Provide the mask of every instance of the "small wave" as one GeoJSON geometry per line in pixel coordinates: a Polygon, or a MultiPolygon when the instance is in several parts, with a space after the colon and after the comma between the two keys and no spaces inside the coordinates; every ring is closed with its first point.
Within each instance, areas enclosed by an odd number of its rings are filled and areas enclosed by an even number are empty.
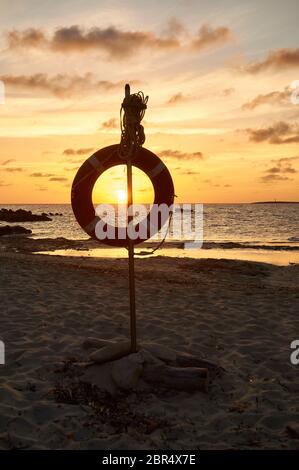
{"type": "Polygon", "coordinates": [[[299,237],[294,237],[296,236],[288,238],[288,242],[299,242],[299,237]]]}

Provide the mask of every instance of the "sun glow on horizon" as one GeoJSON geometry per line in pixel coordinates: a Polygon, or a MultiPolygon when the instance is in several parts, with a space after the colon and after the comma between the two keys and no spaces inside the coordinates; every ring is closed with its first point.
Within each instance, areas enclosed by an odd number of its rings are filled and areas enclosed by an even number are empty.
{"type": "Polygon", "coordinates": [[[127,202],[127,191],[126,191],[122,189],[118,189],[117,192],[117,196],[118,204],[123,204],[127,202]]]}
{"type": "MultiPolygon", "coordinates": [[[[94,204],[116,204],[123,205],[127,203],[127,177],[125,165],[118,165],[107,170],[99,177],[94,186],[92,199],[94,204]]],[[[133,167],[132,175],[133,179],[133,201],[137,204],[141,203],[142,204],[152,203],[154,200],[154,190],[151,181],[145,173],[136,167],[133,167]]]]}

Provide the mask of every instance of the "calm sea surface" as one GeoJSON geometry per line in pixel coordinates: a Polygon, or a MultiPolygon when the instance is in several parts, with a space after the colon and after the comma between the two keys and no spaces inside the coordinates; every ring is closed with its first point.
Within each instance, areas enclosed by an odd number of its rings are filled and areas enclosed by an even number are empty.
{"type": "MultiPolygon", "coordinates": [[[[203,209],[203,235],[204,243],[209,243],[209,249],[180,250],[171,248],[171,243],[175,241],[170,232],[168,248],[156,252],[160,254],[166,254],[171,256],[210,257],[225,257],[245,259],[254,259],[282,264],[290,262],[299,262],[299,204],[204,204],[203,209]],[[230,247],[227,243],[236,243],[240,245],[230,247]]],[[[32,238],[52,238],[63,237],[69,239],[88,239],[88,237],[75,220],[70,205],[4,205],[0,206],[13,209],[23,208],[34,213],[62,213],[62,216],[53,216],[52,221],[46,222],[20,223],[20,225],[32,229],[32,238]]],[[[101,256],[115,256],[115,249],[100,249],[101,256]]],[[[86,255],[91,256],[98,255],[98,250],[89,250],[86,255]]],[[[174,217],[180,217],[179,206],[175,212],[174,217]]],[[[192,236],[187,234],[186,239],[193,240],[192,236]]],[[[122,251],[118,251],[117,256],[122,256],[122,251]]],[[[192,223],[195,215],[191,213],[192,223]]],[[[126,257],[126,250],[122,250],[124,255],[126,257]]],[[[63,252],[62,254],[76,254],[63,252]]],[[[5,225],[5,221],[0,224],[5,225]]],[[[81,251],[80,256],[84,255],[81,251]]]]}

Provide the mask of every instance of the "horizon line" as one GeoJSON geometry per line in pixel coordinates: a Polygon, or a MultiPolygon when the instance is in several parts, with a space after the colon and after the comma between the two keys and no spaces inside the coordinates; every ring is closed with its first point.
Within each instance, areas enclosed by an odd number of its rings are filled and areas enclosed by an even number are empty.
{"type": "MultiPolygon", "coordinates": [[[[256,201],[234,202],[187,202],[175,203],[176,205],[183,204],[214,204],[225,205],[231,204],[229,205],[238,204],[275,204],[284,203],[295,204],[299,204],[299,199],[298,201],[282,200],[266,200],[264,201],[256,201]]],[[[29,202],[23,203],[17,202],[1,203],[0,202],[0,206],[15,205],[71,205],[71,202],[60,202],[62,203],[44,202],[40,203],[36,202],[28,203],[29,202]]],[[[106,204],[117,205],[116,201],[108,203],[106,202],[102,204],[106,204]]],[[[95,205],[101,204],[100,202],[94,202],[95,205]]],[[[146,204],[151,204],[153,203],[147,202],[146,204]]],[[[143,204],[141,203],[135,203],[138,204],[143,204]]]]}

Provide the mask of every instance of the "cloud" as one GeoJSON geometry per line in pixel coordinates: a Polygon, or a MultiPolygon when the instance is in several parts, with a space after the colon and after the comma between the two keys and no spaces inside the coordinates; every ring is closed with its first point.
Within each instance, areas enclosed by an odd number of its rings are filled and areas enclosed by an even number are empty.
{"type": "Polygon", "coordinates": [[[34,28],[30,28],[24,31],[20,32],[16,30],[8,31],[7,36],[8,48],[13,49],[23,47],[23,48],[30,47],[34,48],[39,47],[48,43],[44,34],[41,30],[34,28]]]}
{"type": "Polygon", "coordinates": [[[233,40],[233,35],[231,30],[227,27],[221,26],[214,28],[206,24],[199,29],[197,36],[191,43],[191,47],[197,51],[201,51],[203,49],[217,46],[221,46],[233,40]]]}
{"type": "Polygon", "coordinates": [[[291,174],[297,173],[297,170],[294,168],[290,166],[288,167],[275,166],[270,168],[267,171],[267,173],[271,174],[286,173],[293,173],[291,174]]]}
{"type": "Polygon", "coordinates": [[[11,186],[11,183],[7,183],[2,180],[0,180],[0,187],[6,187],[11,186]]]}
{"type": "Polygon", "coordinates": [[[31,75],[1,75],[0,79],[9,87],[32,90],[39,90],[49,92],[59,98],[64,99],[68,98],[74,95],[83,95],[83,92],[99,91],[103,91],[107,92],[122,88],[124,87],[125,82],[114,82],[103,80],[96,80],[91,72],[81,76],[75,75],[58,74],[53,76],[49,76],[46,74],[38,73],[31,75]]]}
{"type": "Polygon", "coordinates": [[[171,158],[181,160],[185,159],[186,160],[196,159],[197,160],[201,160],[203,159],[203,155],[200,151],[189,153],[176,150],[172,150],[168,149],[169,150],[164,150],[159,152],[159,156],[162,158],[171,158]]]}
{"type": "Polygon", "coordinates": [[[191,170],[187,170],[185,171],[181,171],[180,174],[183,175],[199,175],[200,173],[201,172],[191,170]]]}
{"type": "Polygon", "coordinates": [[[274,51],[270,51],[267,57],[263,60],[250,63],[243,68],[243,70],[251,74],[255,74],[266,71],[270,69],[281,71],[282,69],[299,67],[299,48],[284,48],[282,49],[278,49],[274,51]]]}
{"type": "Polygon", "coordinates": [[[136,54],[136,51],[146,48],[151,49],[164,50],[175,49],[179,47],[179,41],[174,37],[159,37],[154,32],[131,31],[124,31],[112,26],[105,28],[96,27],[86,30],[77,25],[67,27],[62,27],[56,30],[52,37],[48,38],[42,30],[32,28],[28,30],[22,31],[13,30],[7,34],[8,46],[11,49],[28,48],[48,48],[60,52],[68,53],[73,51],[78,52],[85,52],[89,50],[101,50],[105,52],[112,58],[116,58],[121,59],[136,54]]]}
{"type": "Polygon", "coordinates": [[[76,25],[62,28],[56,31],[52,39],[52,48],[61,51],[68,51],[75,50],[84,52],[89,49],[101,49],[107,52],[110,57],[123,58],[136,53],[136,50],[143,48],[158,49],[167,49],[176,48],[180,45],[175,38],[165,38],[159,37],[151,32],[127,31],[122,31],[112,26],[103,29],[96,27],[86,31],[76,25]]]}
{"type": "Polygon", "coordinates": [[[172,104],[176,104],[180,102],[186,101],[188,98],[183,95],[182,92],[178,92],[178,93],[171,96],[167,102],[167,104],[174,105],[172,104]]]}
{"type": "Polygon", "coordinates": [[[65,166],[64,171],[70,172],[73,172],[78,170],[78,166],[77,165],[74,167],[66,167],[65,166]]]}
{"type": "Polygon", "coordinates": [[[111,59],[125,59],[131,56],[135,56],[138,51],[145,50],[153,50],[169,52],[171,50],[187,50],[197,52],[207,48],[215,47],[219,47],[232,40],[233,36],[231,31],[228,27],[220,26],[215,28],[209,25],[205,24],[199,29],[197,34],[188,43],[182,42],[180,35],[187,30],[177,19],[172,19],[168,25],[166,31],[160,36],[153,32],[149,31],[126,31],[114,26],[110,26],[105,28],[95,27],[88,29],[75,25],[67,27],[60,27],[51,35],[47,35],[42,29],[32,28],[21,31],[15,30],[9,31],[6,36],[9,50],[13,50],[33,48],[36,49],[47,49],[56,52],[67,53],[74,52],[85,53],[88,51],[102,51],[108,55],[111,59]]]}
{"type": "Polygon", "coordinates": [[[259,179],[264,183],[271,183],[285,181],[291,180],[290,178],[281,176],[276,174],[270,174],[263,176],[259,179]]]}
{"type": "Polygon", "coordinates": [[[116,118],[112,118],[102,123],[101,129],[115,129],[119,127],[118,120],[116,118]]]}
{"type": "Polygon", "coordinates": [[[254,129],[249,128],[245,130],[249,136],[250,141],[259,143],[264,141],[268,142],[272,144],[278,144],[299,143],[299,128],[298,124],[290,124],[286,122],[281,121],[276,123],[271,126],[266,128],[254,129]]]}
{"type": "Polygon", "coordinates": [[[17,172],[23,172],[24,170],[23,168],[17,167],[10,167],[12,168],[7,168],[3,169],[3,171],[10,172],[10,173],[17,172]]]}
{"type": "Polygon", "coordinates": [[[164,30],[164,34],[168,37],[176,37],[181,35],[182,34],[186,34],[187,32],[186,28],[181,21],[176,18],[177,17],[173,17],[171,18],[170,18],[165,29],[164,30]]]}
{"type": "Polygon", "coordinates": [[[283,105],[290,104],[290,99],[291,91],[287,86],[284,91],[274,91],[267,94],[261,94],[257,96],[252,100],[242,105],[242,110],[252,110],[260,106],[265,104],[276,105],[283,105]]]}
{"type": "Polygon", "coordinates": [[[209,179],[205,179],[204,181],[203,179],[203,183],[208,184],[210,188],[211,187],[220,188],[218,187],[228,188],[232,186],[231,184],[223,184],[215,183],[209,179]]]}
{"type": "Polygon", "coordinates": [[[225,96],[229,96],[231,95],[235,92],[235,88],[231,87],[229,88],[223,89],[221,95],[227,97],[225,96]]]}
{"type": "Polygon", "coordinates": [[[37,172],[30,174],[30,177],[36,177],[34,178],[45,177],[52,177],[53,175],[54,174],[46,173],[37,172]]]}
{"type": "Polygon", "coordinates": [[[5,166],[9,164],[10,163],[14,162],[16,160],[14,159],[9,159],[4,161],[0,164],[3,166],[5,166]]]}
{"type": "Polygon", "coordinates": [[[90,153],[95,149],[91,148],[81,148],[77,149],[70,148],[63,150],[63,155],[71,156],[74,155],[84,155],[90,153]]]}
{"type": "Polygon", "coordinates": [[[299,160],[299,156],[295,156],[291,157],[284,157],[274,160],[271,161],[275,163],[277,162],[281,164],[282,163],[288,163],[299,160]]]}
{"type": "MultiPolygon", "coordinates": [[[[181,91],[169,97],[171,98],[165,103],[168,105],[173,105],[178,103],[183,102],[198,100],[201,96],[184,95],[181,91]]],[[[223,97],[226,97],[231,95],[235,92],[235,88],[230,87],[232,88],[227,88],[220,91],[219,95],[223,97]]]]}
{"type": "Polygon", "coordinates": [[[275,182],[291,180],[289,176],[297,173],[297,170],[293,167],[291,163],[294,159],[298,159],[298,157],[287,157],[283,158],[277,159],[271,161],[275,164],[264,171],[265,174],[260,178],[263,183],[268,183],[275,182]]]}
{"type": "Polygon", "coordinates": [[[49,178],[49,181],[56,182],[62,182],[67,181],[67,178],[63,177],[53,177],[49,178]]]}

